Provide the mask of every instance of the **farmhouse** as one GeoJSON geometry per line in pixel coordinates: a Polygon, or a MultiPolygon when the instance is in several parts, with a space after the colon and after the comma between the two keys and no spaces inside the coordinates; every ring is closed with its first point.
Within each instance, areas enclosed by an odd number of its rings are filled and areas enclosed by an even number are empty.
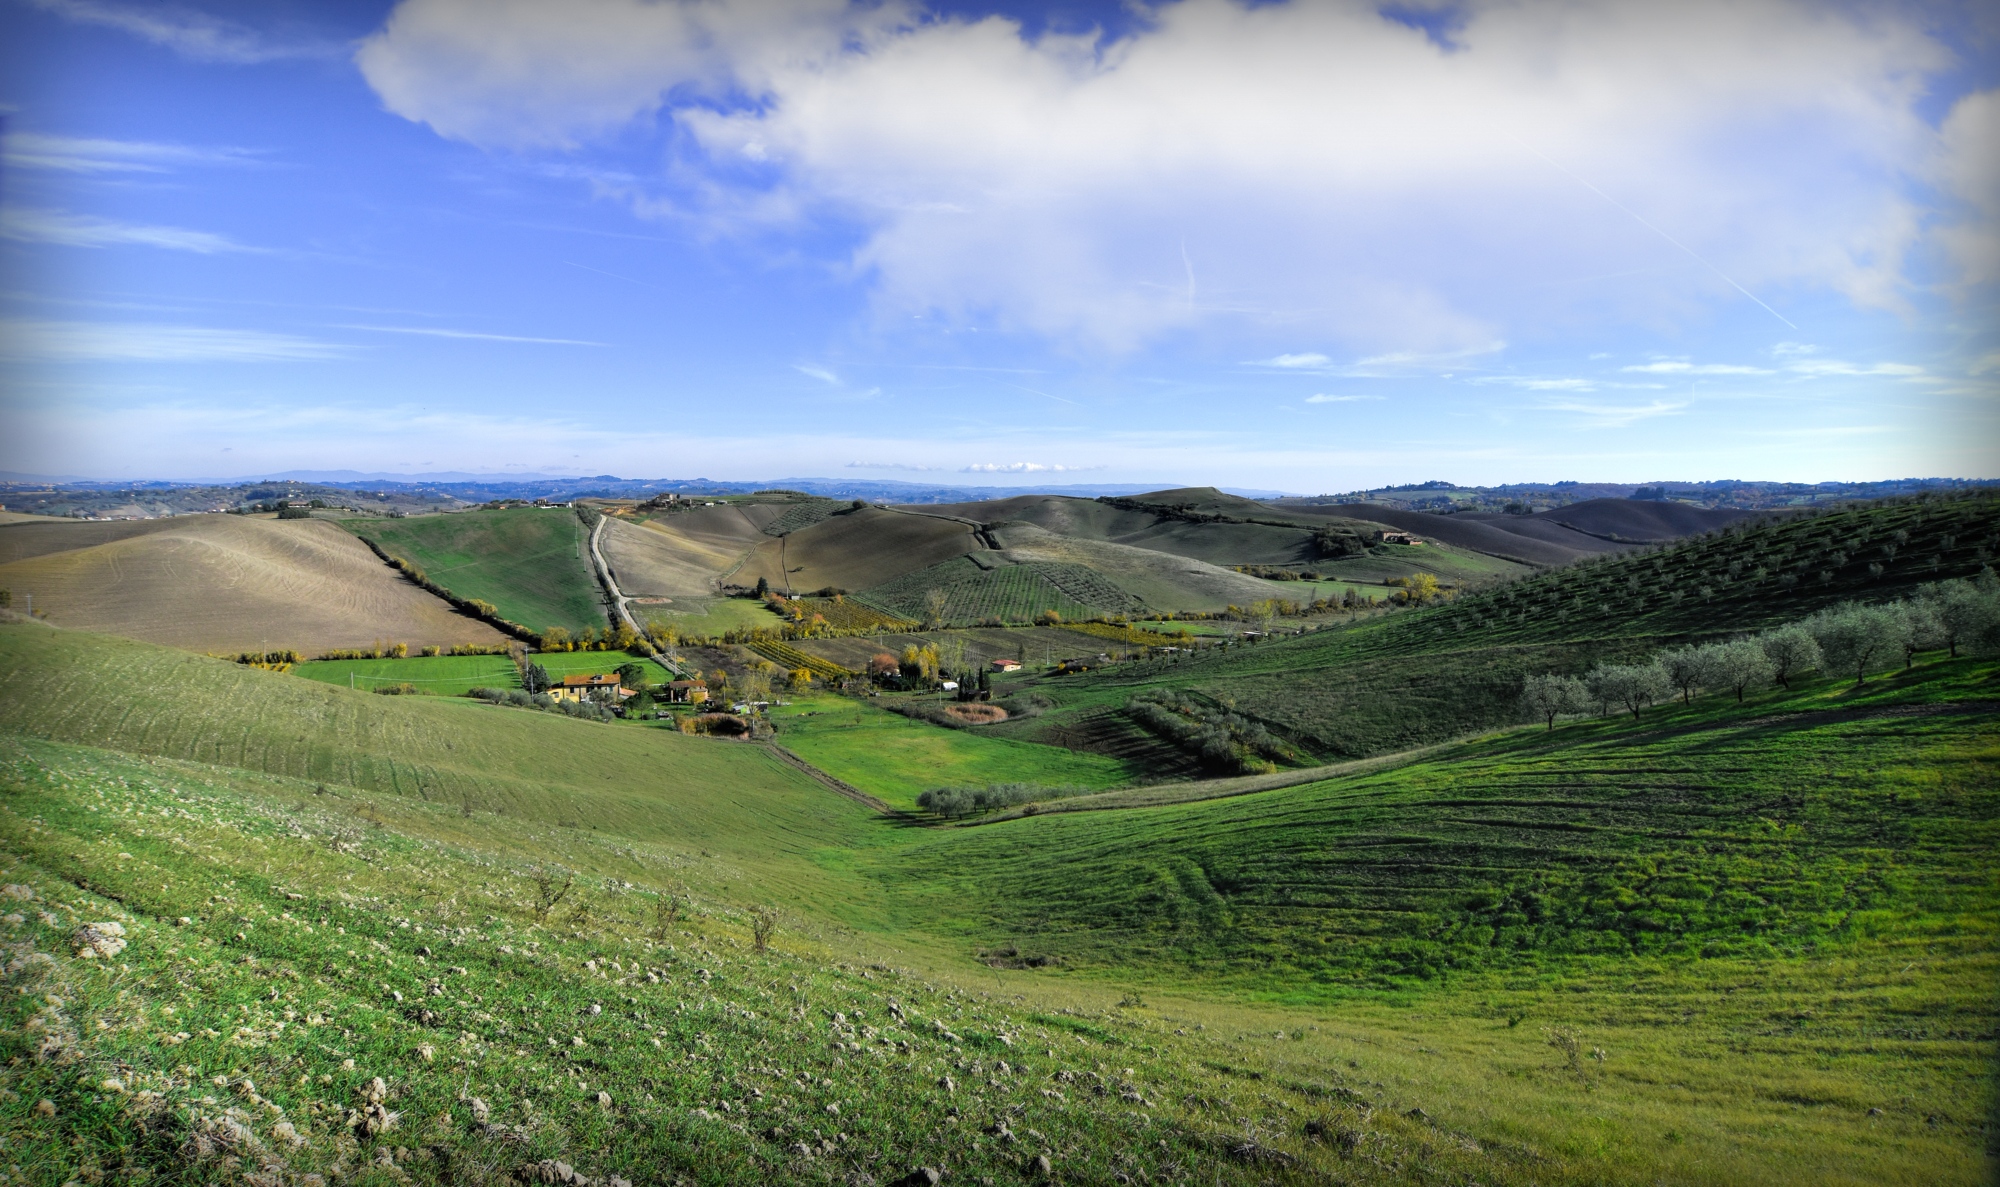
{"type": "Polygon", "coordinates": [[[634,695],[633,691],[620,687],[620,677],[614,673],[565,676],[561,684],[549,688],[549,695],[558,700],[617,704],[634,695]]]}
{"type": "Polygon", "coordinates": [[[1022,664],[1018,660],[1005,658],[991,660],[992,670],[999,672],[1012,672],[1021,668],[1022,664]]]}
{"type": "Polygon", "coordinates": [[[666,699],[669,703],[682,704],[700,704],[706,701],[709,695],[705,681],[695,679],[670,681],[666,686],[666,699]]]}
{"type": "Polygon", "coordinates": [[[1381,537],[1381,542],[1390,544],[1413,545],[1420,545],[1425,543],[1424,539],[1410,532],[1398,531],[1385,531],[1381,537]]]}

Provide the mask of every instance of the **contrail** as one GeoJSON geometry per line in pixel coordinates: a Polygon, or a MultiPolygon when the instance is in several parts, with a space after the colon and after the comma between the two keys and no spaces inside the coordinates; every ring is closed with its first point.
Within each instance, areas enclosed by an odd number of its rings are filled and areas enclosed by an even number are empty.
{"type": "Polygon", "coordinates": [[[1743,295],[1757,304],[1793,330],[1800,328],[1746,289],[1699,254],[1586,180],[1520,140],[1510,136],[1518,146],[1591,191],[1703,265],[1743,295]]]}

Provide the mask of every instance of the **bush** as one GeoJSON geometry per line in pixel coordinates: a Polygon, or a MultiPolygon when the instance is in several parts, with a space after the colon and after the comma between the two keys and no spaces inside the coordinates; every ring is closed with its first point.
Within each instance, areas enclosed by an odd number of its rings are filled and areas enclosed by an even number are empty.
{"type": "Polygon", "coordinates": [[[925,791],[917,797],[918,807],[938,815],[953,818],[1030,803],[1088,794],[1090,789],[1074,786],[1047,786],[1025,783],[1000,783],[977,788],[938,788],[925,791]]]}
{"type": "Polygon", "coordinates": [[[414,684],[407,682],[377,686],[371,691],[380,695],[414,695],[419,694],[421,690],[414,684]]]}

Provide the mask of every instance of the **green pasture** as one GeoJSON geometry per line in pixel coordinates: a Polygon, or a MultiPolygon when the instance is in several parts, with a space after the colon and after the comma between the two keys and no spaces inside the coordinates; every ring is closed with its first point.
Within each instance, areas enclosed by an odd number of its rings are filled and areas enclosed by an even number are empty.
{"type": "Polygon", "coordinates": [[[1268,596],[1297,603],[1302,606],[1321,599],[1337,601],[1351,590],[1364,599],[1371,598],[1384,601],[1396,591],[1392,588],[1360,581],[1320,580],[1278,581],[1260,579],[1272,590],[1268,596]]]}
{"type": "Polygon", "coordinates": [[[462,598],[483,600],[495,606],[502,617],[539,632],[558,625],[573,633],[606,626],[602,596],[587,554],[587,531],[569,509],[514,508],[402,519],[344,520],[341,526],[423,569],[431,581],[462,598]]]}
{"type": "Polygon", "coordinates": [[[627,663],[638,663],[648,669],[647,676],[648,683],[659,683],[668,679],[665,670],[648,658],[620,650],[602,651],[554,652],[536,652],[530,656],[531,661],[540,664],[557,682],[569,675],[610,674],[627,663]]]}
{"type": "Polygon", "coordinates": [[[745,598],[715,598],[711,599],[677,599],[670,605],[635,605],[630,608],[635,618],[643,623],[670,624],[679,630],[683,639],[719,638],[732,630],[779,630],[785,621],[760,600],[745,598]]]}
{"type": "MultiPolygon", "coordinates": [[[[594,1177],[673,1174],[692,1182],[896,1180],[917,1164],[1014,1182],[1039,1152],[1069,1181],[1571,1184],[1974,1184],[1984,1175],[2000,928],[1993,660],[1928,661],[1855,691],[1831,682],[1544,730],[1516,727],[1388,769],[1229,799],[928,829],[875,816],[751,746],[444,699],[373,696],[132,642],[0,623],[0,869],[17,903],[15,993],[0,995],[0,1130],[24,1181],[67,1182],[130,1166],[185,1182],[224,1178],[225,1144],[134,1140],[144,1109],[178,1134],[220,1131],[230,1101],[289,1179],[344,1166],[349,1180],[439,1183],[558,1157],[594,1177]],[[122,920],[131,945],[114,960],[75,959],[75,928],[90,920],[122,920]],[[403,1128],[374,1135],[350,1117],[378,1075],[403,1128]],[[556,911],[535,909],[535,867],[577,877],[556,911]],[[776,907],[772,950],[753,949],[749,910],[776,907]],[[655,924],[660,892],[692,897],[678,920],[655,924]]],[[[974,742],[981,781],[1088,782],[1073,770],[1036,777],[998,740],[827,698],[780,718],[780,741],[804,754],[817,736],[841,778],[949,769],[974,742]],[[894,729],[947,744],[903,750],[894,729]]]]}
{"type": "Polygon", "coordinates": [[[980,730],[955,730],[901,716],[849,698],[821,695],[800,698],[770,711],[778,743],[828,773],[899,808],[915,810],[917,796],[927,789],[1015,782],[1103,789],[1129,782],[1133,773],[1124,762],[1104,756],[988,736],[980,730]]]}
{"type": "Polygon", "coordinates": [[[292,667],[293,674],[321,682],[368,691],[380,686],[410,683],[422,693],[445,696],[459,696],[476,687],[519,688],[518,670],[508,656],[483,656],[451,656],[357,660],[324,660],[303,662],[292,667]]]}

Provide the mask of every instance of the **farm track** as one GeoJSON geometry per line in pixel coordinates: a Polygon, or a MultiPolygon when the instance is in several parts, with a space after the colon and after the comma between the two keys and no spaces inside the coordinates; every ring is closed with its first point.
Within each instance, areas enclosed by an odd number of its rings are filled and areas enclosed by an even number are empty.
{"type": "Polygon", "coordinates": [[[782,762],[806,775],[835,793],[868,807],[881,814],[902,820],[916,822],[918,818],[904,812],[816,767],[788,749],[774,742],[766,743],[770,752],[782,762]]]}
{"type": "MultiPolygon", "coordinates": [[[[1034,804],[1035,814],[1045,815],[1063,812],[1082,812],[1151,807],[1222,799],[1308,784],[1352,775],[1372,773],[1419,761],[1458,743],[1453,741],[1342,763],[1275,772],[1266,774],[1159,784],[1114,790],[1034,804]]],[[[1020,808],[970,821],[968,826],[999,823],[1029,814],[1020,808]]]]}
{"type": "MultiPolygon", "coordinates": [[[[643,639],[644,633],[631,616],[627,607],[629,599],[619,588],[616,577],[601,550],[601,537],[606,524],[611,522],[609,517],[601,517],[593,527],[589,540],[589,552],[595,573],[608,598],[616,619],[643,639]]],[[[683,675],[662,656],[649,650],[648,657],[658,664],[675,680],[683,675]]]]}

